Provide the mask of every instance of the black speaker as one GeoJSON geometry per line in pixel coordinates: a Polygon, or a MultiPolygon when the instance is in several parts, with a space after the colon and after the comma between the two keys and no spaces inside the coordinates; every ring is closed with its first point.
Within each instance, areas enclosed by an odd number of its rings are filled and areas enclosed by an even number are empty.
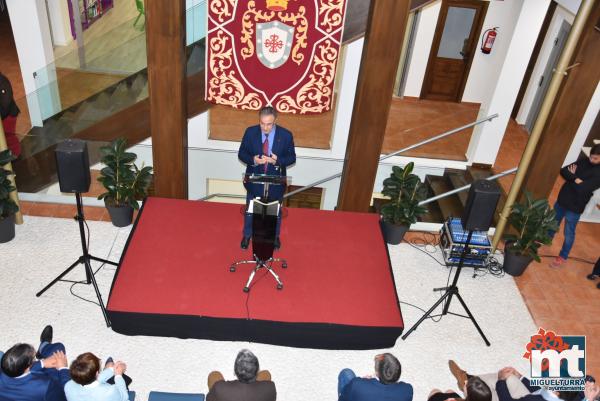
{"type": "Polygon", "coordinates": [[[75,139],[67,139],[60,143],[57,147],[55,151],[57,171],[60,189],[61,192],[84,193],[89,191],[91,178],[90,176],[89,159],[86,141],[75,139]]]}
{"type": "Polygon", "coordinates": [[[493,218],[501,193],[499,186],[495,181],[483,180],[475,180],[471,186],[462,218],[462,224],[464,229],[468,231],[487,231],[491,225],[493,218]]]}

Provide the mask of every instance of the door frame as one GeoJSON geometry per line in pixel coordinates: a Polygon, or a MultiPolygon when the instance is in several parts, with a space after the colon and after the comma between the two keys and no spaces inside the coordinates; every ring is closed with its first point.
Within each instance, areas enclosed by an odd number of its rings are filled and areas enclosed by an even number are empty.
{"type": "Polygon", "coordinates": [[[457,95],[454,101],[460,102],[463,94],[470,71],[474,56],[476,51],[489,4],[489,2],[480,0],[442,0],[441,7],[437,22],[434,36],[421,89],[420,99],[426,99],[426,96],[431,87],[432,81],[432,75],[434,60],[438,53],[449,7],[454,6],[476,6],[481,8],[475,14],[474,28],[474,34],[469,45],[469,56],[457,95]]]}

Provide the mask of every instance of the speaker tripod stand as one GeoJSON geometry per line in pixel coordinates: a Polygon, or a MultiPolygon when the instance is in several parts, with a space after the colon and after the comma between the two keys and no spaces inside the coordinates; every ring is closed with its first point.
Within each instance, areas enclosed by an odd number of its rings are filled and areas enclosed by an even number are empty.
{"type": "Polygon", "coordinates": [[[97,296],[99,305],[102,311],[107,327],[111,325],[96,281],[94,276],[94,272],[91,267],[91,260],[116,266],[119,264],[108,260],[96,257],[89,253],[88,246],[86,242],[84,226],[85,217],[84,217],[82,201],[80,192],[76,192],[77,214],[75,217],[79,224],[80,236],[83,254],[63,272],[53,280],[49,284],[36,294],[36,297],[39,297],[59,281],[63,282],[78,283],[92,284],[97,296]],[[85,269],[86,279],[84,282],[63,279],[63,277],[73,270],[78,264],[83,264],[85,269]]]}
{"type": "Polygon", "coordinates": [[[470,319],[487,346],[490,346],[490,343],[467,306],[460,294],[457,284],[463,266],[464,260],[467,254],[473,231],[469,230],[466,239],[452,284],[448,287],[434,289],[434,291],[440,290],[445,291],[444,295],[408,330],[402,337],[404,341],[412,332],[416,330],[419,325],[428,318],[438,317],[442,317],[448,314],[470,319]],[[449,307],[453,296],[457,298],[468,315],[466,316],[454,313],[449,311],[449,307]],[[443,308],[442,313],[438,315],[432,315],[433,311],[443,302],[445,302],[443,308]]]}

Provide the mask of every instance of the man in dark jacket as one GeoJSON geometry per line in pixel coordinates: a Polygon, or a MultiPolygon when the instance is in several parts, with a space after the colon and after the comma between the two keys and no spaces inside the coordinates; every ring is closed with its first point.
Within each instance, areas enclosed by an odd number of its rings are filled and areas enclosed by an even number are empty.
{"type": "Polygon", "coordinates": [[[47,326],[42,333],[40,346],[37,353],[31,344],[17,344],[10,348],[2,357],[0,365],[0,401],[66,401],[64,386],[70,379],[69,371],[64,346],[60,343],[52,343],[52,326],[47,326]]]}
{"type": "Polygon", "coordinates": [[[413,386],[399,380],[401,373],[401,364],[391,353],[385,353],[375,356],[375,377],[367,377],[363,378],[357,377],[351,369],[343,369],[340,373],[338,379],[338,393],[339,397],[338,401],[368,401],[372,400],[383,401],[412,401],[413,395],[413,386]]]}
{"type": "Polygon", "coordinates": [[[206,398],[207,401],[237,401],[241,400],[252,401],[276,401],[276,390],[275,385],[271,380],[271,374],[267,371],[259,371],[259,365],[257,357],[250,350],[244,349],[238,353],[235,361],[234,370],[237,380],[231,381],[225,381],[223,375],[219,372],[210,372],[208,379],[208,383],[209,391],[206,398]]]}
{"type": "Polygon", "coordinates": [[[563,218],[565,219],[564,233],[565,237],[560,253],[551,264],[552,267],[560,267],[567,259],[574,242],[576,226],[587,204],[591,198],[594,191],[600,188],[600,144],[592,146],[589,158],[581,159],[574,163],[561,169],[560,174],[566,180],[559,193],[557,201],[554,206],[556,213],[556,219],[560,225],[563,218]]]}

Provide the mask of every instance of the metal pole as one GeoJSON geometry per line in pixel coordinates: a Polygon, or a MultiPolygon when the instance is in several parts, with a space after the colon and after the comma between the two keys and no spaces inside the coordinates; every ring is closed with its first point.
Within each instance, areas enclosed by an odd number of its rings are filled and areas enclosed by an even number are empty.
{"type": "Polygon", "coordinates": [[[569,67],[569,63],[573,55],[586,22],[592,10],[595,0],[583,0],[580,6],[563,51],[560,57],[538,116],[519,164],[517,172],[498,222],[492,242],[492,251],[494,253],[505,229],[508,217],[519,193],[533,155],[538,143],[558,92],[564,78],[568,73],[569,67]]]}
{"type": "MultiPolygon", "coordinates": [[[[3,126],[0,122],[0,152],[5,150],[8,148],[4,130],[3,126]]],[[[19,206],[19,202],[17,190],[13,190],[9,195],[11,200],[12,200],[19,206]]],[[[23,217],[19,207],[19,211],[15,215],[15,224],[23,224],[23,217]]],[[[9,180],[11,181],[12,185],[16,187],[15,180],[15,175],[10,175],[9,180]]],[[[11,163],[8,163],[4,168],[12,172],[13,171],[11,163]]]]}

